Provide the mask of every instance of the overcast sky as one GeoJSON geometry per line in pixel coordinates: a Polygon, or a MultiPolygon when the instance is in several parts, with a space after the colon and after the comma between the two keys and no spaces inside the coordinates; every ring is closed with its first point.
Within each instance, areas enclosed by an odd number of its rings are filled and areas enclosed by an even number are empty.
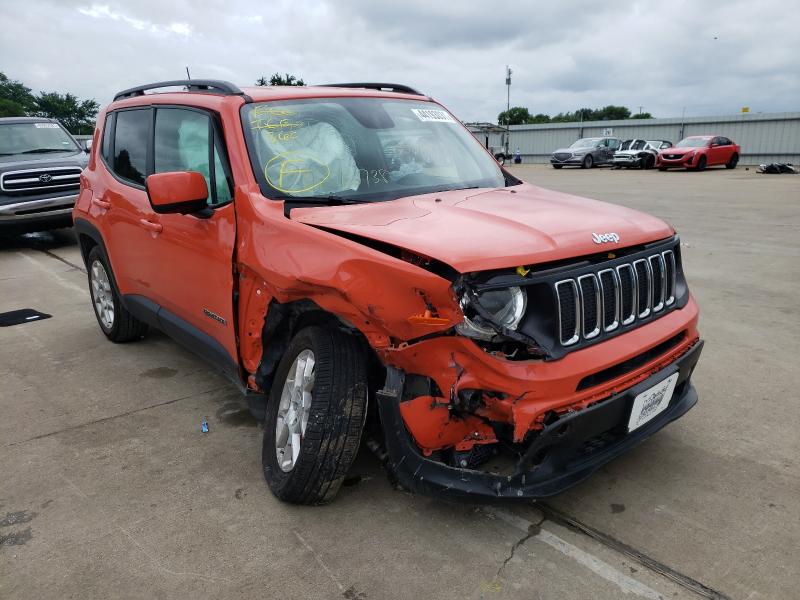
{"type": "Polygon", "coordinates": [[[494,121],[505,106],[504,65],[513,67],[511,103],[548,114],[615,103],[663,117],[680,115],[685,106],[687,116],[736,113],[745,105],[753,112],[800,111],[800,11],[794,2],[757,0],[687,1],[524,2],[334,0],[138,0],[93,2],[77,0],[0,0],[3,27],[0,39],[0,70],[36,90],[69,92],[107,104],[116,91],[142,83],[184,77],[187,64],[194,78],[219,78],[251,86],[259,76],[286,71],[302,77],[307,84],[344,81],[385,81],[409,84],[437,98],[464,120],[494,121]]]}

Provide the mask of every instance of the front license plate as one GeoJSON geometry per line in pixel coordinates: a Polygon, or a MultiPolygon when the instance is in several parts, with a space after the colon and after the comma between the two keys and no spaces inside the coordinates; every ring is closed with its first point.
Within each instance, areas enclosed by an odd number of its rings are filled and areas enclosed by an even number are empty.
{"type": "Polygon", "coordinates": [[[651,420],[666,409],[672,397],[678,378],[679,374],[675,373],[666,379],[643,392],[637,395],[634,401],[628,426],[628,432],[632,431],[651,420]]]}

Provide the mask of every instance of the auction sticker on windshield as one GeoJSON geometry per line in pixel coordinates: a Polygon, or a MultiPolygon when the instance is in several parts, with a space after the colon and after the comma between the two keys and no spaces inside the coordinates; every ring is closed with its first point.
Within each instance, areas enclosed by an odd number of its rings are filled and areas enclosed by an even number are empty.
{"type": "Polygon", "coordinates": [[[431,122],[440,122],[455,123],[455,121],[445,110],[429,109],[411,109],[414,114],[422,121],[431,122]]]}
{"type": "Polygon", "coordinates": [[[632,431],[651,420],[666,409],[672,397],[679,374],[675,373],[666,379],[637,395],[634,401],[628,426],[628,432],[632,431]]]}

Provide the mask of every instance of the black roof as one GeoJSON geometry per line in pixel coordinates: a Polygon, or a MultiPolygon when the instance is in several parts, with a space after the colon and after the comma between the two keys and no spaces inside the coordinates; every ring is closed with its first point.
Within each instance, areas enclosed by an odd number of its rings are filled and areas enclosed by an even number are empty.
{"type": "Polygon", "coordinates": [[[5,124],[14,124],[44,122],[58,122],[54,119],[47,118],[41,117],[0,117],[0,123],[5,124]]]}

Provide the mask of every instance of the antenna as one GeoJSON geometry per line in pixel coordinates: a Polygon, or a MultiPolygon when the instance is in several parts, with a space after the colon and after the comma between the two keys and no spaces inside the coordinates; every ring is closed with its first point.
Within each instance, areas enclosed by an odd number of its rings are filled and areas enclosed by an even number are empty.
{"type": "Polygon", "coordinates": [[[189,67],[187,66],[185,67],[187,75],[187,79],[191,79],[190,73],[189,71],[189,67]]]}

